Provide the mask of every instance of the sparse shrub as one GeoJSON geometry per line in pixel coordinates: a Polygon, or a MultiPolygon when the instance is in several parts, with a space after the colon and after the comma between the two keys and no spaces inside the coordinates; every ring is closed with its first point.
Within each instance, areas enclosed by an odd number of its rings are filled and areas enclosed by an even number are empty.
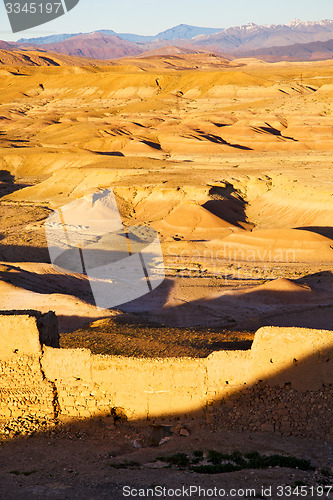
{"type": "Polygon", "coordinates": [[[303,486],[307,486],[307,482],[306,484],[305,482],[301,480],[297,480],[293,483],[292,487],[303,486]]]}
{"type": "Polygon", "coordinates": [[[21,472],[17,470],[13,470],[9,472],[10,474],[17,475],[17,476],[23,474],[21,475],[28,476],[29,476],[37,472],[36,470],[27,471],[21,472]]]}
{"type": "Polygon", "coordinates": [[[202,450],[198,450],[193,453],[192,461],[185,453],[180,453],[167,457],[158,457],[157,459],[165,462],[172,466],[177,466],[181,468],[187,467],[194,472],[205,474],[214,474],[231,472],[246,469],[266,469],[270,467],[275,467],[296,468],[305,471],[310,471],[315,469],[308,460],[275,454],[270,456],[262,455],[256,451],[243,454],[238,451],[228,454],[214,450],[209,450],[207,456],[207,460],[209,464],[198,465],[203,461],[204,456],[202,450]]]}
{"type": "Polygon", "coordinates": [[[208,453],[207,458],[208,462],[210,462],[215,465],[219,465],[224,460],[226,460],[230,459],[230,455],[214,450],[209,450],[208,453]]]}
{"type": "Polygon", "coordinates": [[[139,463],[135,461],[125,461],[121,463],[110,463],[110,466],[116,469],[131,468],[136,468],[140,467],[140,463],[139,463]]]}
{"type": "Polygon", "coordinates": [[[169,463],[167,464],[174,465],[180,467],[184,467],[190,464],[191,462],[190,460],[185,453],[177,453],[177,454],[166,457],[157,457],[157,460],[163,461],[169,463]]]}
{"type": "Polygon", "coordinates": [[[242,469],[242,467],[234,465],[230,463],[226,463],[228,464],[205,465],[194,466],[190,468],[194,472],[195,472],[203,474],[214,474],[231,472],[238,471],[242,469]]]}
{"type": "Polygon", "coordinates": [[[198,464],[203,461],[204,455],[202,450],[195,450],[193,453],[193,457],[194,457],[191,462],[193,464],[198,464]]]}

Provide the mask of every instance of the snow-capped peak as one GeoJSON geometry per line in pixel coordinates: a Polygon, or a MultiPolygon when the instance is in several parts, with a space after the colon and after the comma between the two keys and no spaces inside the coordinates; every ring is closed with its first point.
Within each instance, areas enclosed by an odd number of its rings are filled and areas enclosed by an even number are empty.
{"type": "Polygon", "coordinates": [[[307,25],[310,23],[308,22],[303,22],[299,19],[295,19],[293,20],[288,23],[285,24],[288,26],[293,27],[303,25],[307,25]]]}
{"type": "Polygon", "coordinates": [[[252,22],[250,23],[248,23],[242,26],[242,28],[247,29],[251,29],[258,26],[256,25],[258,24],[256,24],[252,22]]]}
{"type": "Polygon", "coordinates": [[[320,21],[302,21],[298,19],[295,19],[290,22],[286,24],[286,26],[293,27],[301,27],[320,26],[330,25],[333,24],[333,21],[328,19],[320,21]]]}

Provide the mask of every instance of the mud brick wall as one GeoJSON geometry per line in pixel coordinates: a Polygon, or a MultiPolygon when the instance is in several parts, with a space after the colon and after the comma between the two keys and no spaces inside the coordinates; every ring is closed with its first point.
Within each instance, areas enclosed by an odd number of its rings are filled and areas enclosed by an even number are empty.
{"type": "Polygon", "coordinates": [[[224,398],[218,406],[208,408],[210,422],[217,428],[223,427],[243,431],[258,432],[276,432],[283,435],[290,436],[310,437],[323,440],[325,439],[333,441],[333,389],[329,386],[323,386],[321,390],[300,392],[287,385],[283,388],[274,388],[263,385],[245,390],[228,398],[224,398]]]}
{"type": "Polygon", "coordinates": [[[54,382],[57,392],[60,411],[62,416],[74,417],[78,416],[91,417],[110,413],[112,408],[121,408],[129,419],[136,419],[153,417],[173,413],[189,413],[203,408],[206,401],[206,371],[205,360],[185,358],[177,359],[142,359],[114,356],[92,355],[90,351],[85,349],[56,349],[45,346],[41,363],[46,377],[54,382]]]}
{"type": "Polygon", "coordinates": [[[243,368],[238,370],[235,364],[236,356],[233,352],[215,352],[210,357],[211,363],[209,373],[209,394],[210,400],[207,408],[208,418],[215,426],[237,429],[244,431],[268,431],[282,434],[333,440],[333,332],[294,328],[282,328],[264,327],[257,332],[251,350],[243,353],[243,368]]]}
{"type": "Polygon", "coordinates": [[[84,349],[57,349],[45,347],[41,361],[44,373],[47,379],[53,381],[56,389],[58,407],[61,417],[76,418],[82,418],[109,415],[113,407],[115,406],[113,394],[109,389],[105,380],[98,383],[93,380],[92,373],[93,356],[90,350],[84,349]]]}
{"type": "Polygon", "coordinates": [[[59,344],[59,337],[56,318],[53,312],[43,315],[37,311],[2,311],[0,315],[0,420],[6,420],[28,415],[44,418],[54,418],[55,414],[54,397],[54,384],[45,378],[41,368],[40,359],[42,354],[41,343],[45,342],[55,346],[59,344]]]}
{"type": "Polygon", "coordinates": [[[267,431],[323,438],[333,438],[332,419],[333,349],[333,332],[302,329],[264,327],[257,332],[251,350],[245,351],[221,351],[213,353],[205,359],[143,359],[96,355],[85,349],[56,349],[45,346],[41,363],[46,377],[54,382],[58,396],[60,415],[67,417],[92,417],[109,413],[114,409],[120,409],[129,419],[166,418],[170,416],[205,416],[212,424],[251,431],[267,431]]]}
{"type": "Polygon", "coordinates": [[[202,412],[206,402],[207,385],[207,373],[206,360],[202,359],[181,358],[157,359],[141,359],[105,356],[92,356],[92,380],[101,387],[105,388],[112,397],[114,406],[124,408],[128,418],[148,418],[180,413],[187,414],[194,412],[202,412]]]}
{"type": "Polygon", "coordinates": [[[333,439],[332,419],[333,365],[333,332],[295,328],[264,327],[257,332],[251,349],[246,351],[218,351],[203,359],[178,358],[160,359],[143,359],[114,356],[93,355],[88,349],[64,349],[40,344],[39,324],[35,316],[28,314],[0,316],[0,419],[11,419],[26,413],[68,419],[97,417],[118,412],[130,419],[165,419],[176,416],[204,416],[214,425],[251,431],[268,431],[294,435],[333,439]]]}
{"type": "Polygon", "coordinates": [[[33,415],[39,418],[47,418],[51,419],[55,417],[54,400],[54,387],[52,383],[44,379],[41,369],[39,356],[23,356],[10,359],[4,361],[0,361],[0,419],[5,420],[22,416],[33,415]]]}

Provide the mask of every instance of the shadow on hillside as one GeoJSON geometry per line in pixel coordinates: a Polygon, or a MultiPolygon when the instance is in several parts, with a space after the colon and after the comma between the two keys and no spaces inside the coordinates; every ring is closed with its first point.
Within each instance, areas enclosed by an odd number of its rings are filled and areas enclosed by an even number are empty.
{"type": "Polygon", "coordinates": [[[13,193],[14,192],[29,186],[29,184],[19,184],[15,183],[15,178],[9,171],[5,170],[0,170],[0,198],[13,193]]]}
{"type": "Polygon", "coordinates": [[[94,153],[103,156],[119,157],[123,157],[125,156],[122,152],[116,151],[91,151],[94,153]]]}
{"type": "Polygon", "coordinates": [[[6,245],[0,244],[0,261],[9,262],[23,262],[46,263],[50,263],[49,253],[47,248],[39,247],[24,245],[11,245],[13,244],[6,245]]]}
{"type": "Polygon", "coordinates": [[[195,131],[198,135],[199,136],[192,135],[188,136],[196,139],[199,137],[199,140],[203,140],[203,139],[215,144],[227,145],[233,148],[241,150],[252,151],[253,149],[249,147],[243,145],[232,143],[229,142],[225,140],[220,136],[213,134],[209,134],[204,132],[199,129],[195,129],[195,131]]]}
{"type": "MultiPolygon", "coordinates": [[[[196,300],[191,299],[191,294],[186,299],[178,296],[176,285],[181,283],[182,278],[171,279],[167,278],[157,288],[135,300],[115,306],[122,311],[137,315],[145,323],[155,322],[172,327],[212,327],[240,331],[253,331],[263,326],[271,325],[276,326],[303,327],[333,330],[333,273],[328,271],[311,274],[297,280],[290,280],[285,284],[278,281],[275,289],[273,280],[267,286],[239,291],[235,290],[228,292],[224,287],[221,279],[221,295],[212,297],[207,287],[207,296],[196,300]]],[[[0,269],[0,279],[21,288],[41,294],[62,294],[75,296],[89,304],[95,305],[89,282],[84,275],[76,274],[74,270],[67,274],[64,268],[40,275],[31,271],[26,271],[10,264],[0,269]]],[[[12,261],[25,261],[46,262],[47,249],[5,247],[0,245],[0,259],[6,262],[6,255],[2,252],[5,248],[12,261]],[[33,258],[24,258],[31,252],[33,258]]],[[[97,262],[110,263],[128,255],[126,253],[96,250],[97,262]]],[[[233,280],[231,275],[228,286],[237,285],[237,280],[233,280]]],[[[124,278],[129,279],[124,269],[124,278]]],[[[92,258],[94,251],[90,250],[92,258]]]]}
{"type": "MultiPolygon", "coordinates": [[[[173,305],[167,304],[167,299],[173,296],[174,280],[166,290],[162,285],[150,294],[119,307],[123,311],[141,314],[147,318],[152,315],[163,324],[175,327],[213,326],[231,330],[239,330],[252,331],[264,326],[279,326],[313,328],[333,330],[333,273],[328,271],[311,274],[298,280],[291,280],[291,289],[268,288],[262,289],[254,288],[246,293],[236,294],[232,292],[212,298],[207,297],[197,300],[185,300],[180,304],[173,305]],[[300,288],[292,290],[293,283],[300,288]]],[[[221,285],[221,292],[225,291],[221,285]]]]}
{"type": "Polygon", "coordinates": [[[231,184],[227,184],[226,187],[212,186],[208,194],[216,199],[206,201],[202,206],[210,212],[225,221],[238,227],[244,228],[244,223],[247,227],[250,225],[247,219],[246,210],[246,202],[240,197],[231,184]]]}
{"type": "Polygon", "coordinates": [[[333,239],[333,227],[327,226],[311,226],[307,227],[299,227],[295,229],[297,229],[304,230],[316,233],[331,239],[333,239]]]}
{"type": "Polygon", "coordinates": [[[58,294],[73,295],[90,303],[94,304],[89,281],[83,277],[63,274],[57,274],[57,271],[53,274],[40,274],[22,269],[20,267],[9,264],[0,269],[0,279],[5,282],[10,283],[16,287],[26,290],[41,294],[48,294],[53,293],[58,294]]]}

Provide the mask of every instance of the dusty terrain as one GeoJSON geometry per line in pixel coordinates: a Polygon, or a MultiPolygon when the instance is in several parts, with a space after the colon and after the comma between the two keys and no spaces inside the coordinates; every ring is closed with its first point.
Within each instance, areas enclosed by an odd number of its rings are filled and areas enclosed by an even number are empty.
{"type": "Polygon", "coordinates": [[[125,225],[150,225],[160,233],[167,275],[165,282],[151,294],[120,308],[160,324],[179,327],[212,326],[219,328],[252,331],[265,324],[331,328],[333,283],[331,271],[332,260],[333,216],[331,150],[333,146],[332,110],[333,64],[328,61],[320,63],[265,64],[255,60],[230,61],[207,54],[184,54],[122,60],[113,67],[25,67],[22,77],[5,71],[2,77],[1,117],[2,235],[0,250],[2,303],[4,309],[16,307],[19,302],[46,310],[53,308],[61,318],[61,330],[65,332],[113,312],[96,310],[85,275],[72,276],[50,266],[43,223],[52,210],[99,188],[112,187],[125,225]]]}
{"type": "MultiPolygon", "coordinates": [[[[255,330],[261,325],[298,326],[331,330],[333,323],[333,199],[332,195],[333,103],[333,62],[267,64],[254,59],[228,61],[213,54],[184,54],[124,59],[110,66],[44,66],[14,67],[12,60],[1,69],[1,91],[0,105],[1,191],[0,292],[2,309],[34,308],[43,311],[53,310],[59,315],[62,346],[87,346],[115,354],[205,356],[215,348],[248,348],[255,330]],[[154,292],[112,311],[96,308],[86,276],[51,267],[43,224],[52,210],[103,187],[113,188],[124,225],[148,225],[160,232],[167,278],[154,292]],[[144,324],[143,334],[129,350],[125,340],[137,332],[132,323],[144,324]],[[124,333],[118,319],[124,317],[124,333]]],[[[107,465],[99,455],[74,467],[68,442],[85,457],[95,445],[93,437],[82,441],[75,433],[72,439],[65,437],[46,438],[55,454],[46,458],[44,437],[7,444],[2,449],[2,461],[6,466],[2,474],[3,498],[73,498],[77,491],[87,499],[111,494],[113,481],[122,485],[123,471],[106,472],[107,465]],[[17,455],[22,449],[31,459],[25,470],[40,470],[35,462],[43,461],[43,475],[17,476],[9,471],[24,469],[17,455]],[[80,470],[76,479],[70,479],[67,470],[80,470]],[[14,477],[16,486],[8,493],[14,477]]],[[[258,450],[272,452],[277,448],[303,457],[307,448],[309,458],[325,466],[332,460],[331,447],[319,460],[316,445],[283,440],[275,445],[270,435],[256,436],[258,450]]],[[[116,453],[127,459],[129,449],[124,436],[113,445],[113,426],[93,453],[116,453]]],[[[247,447],[247,438],[229,435],[228,448],[247,447]]],[[[283,471],[283,484],[304,480],[303,474],[283,471]]],[[[243,471],[227,474],[227,484],[243,484],[243,471]]],[[[186,471],[173,473],[175,484],[193,481],[186,471]]],[[[207,438],[212,429],[202,429],[197,439],[215,442],[216,436],[207,438]]],[[[253,476],[270,484],[275,470],[253,476]]],[[[147,474],[146,485],[158,482],[160,471],[147,474]]],[[[133,471],[132,484],[142,484],[144,474],[133,471]]],[[[133,448],[140,462],[149,460],[133,448]]],[[[175,449],[183,445],[173,440],[175,449]]],[[[304,478],[309,485],[314,477],[304,478]]]]}
{"type": "MultiPolygon", "coordinates": [[[[159,486],[169,489],[200,487],[206,489],[224,489],[228,495],[232,489],[240,490],[238,495],[233,491],[233,498],[239,499],[260,498],[298,498],[297,487],[305,486],[310,498],[333,498],[326,485],[331,484],[332,447],[328,444],[296,438],[288,438],[269,434],[239,433],[218,429],[212,429],[203,422],[170,422],[172,430],[178,428],[189,430],[190,436],[174,434],[163,445],[151,445],[160,431],[152,426],[121,424],[113,425],[111,417],[100,421],[64,427],[56,434],[49,433],[13,441],[2,446],[0,457],[1,498],[13,500],[27,498],[35,500],[44,498],[57,499],[88,498],[92,500],[101,498],[124,499],[123,487],[128,486],[132,489],[152,488],[159,486]],[[181,451],[191,458],[196,451],[202,451],[205,456],[210,449],[230,454],[236,451],[247,453],[256,451],[268,455],[282,455],[310,461],[313,469],[308,471],[285,467],[271,467],[263,470],[249,469],[219,474],[202,474],[190,471],[185,467],[170,466],[157,458],[173,456],[181,451]],[[291,487],[295,495],[286,494],[277,496],[278,487],[291,487]],[[272,497],[261,494],[263,488],[272,487],[272,497]]],[[[191,498],[222,498],[210,494],[204,496],[193,493],[191,498]]]]}

